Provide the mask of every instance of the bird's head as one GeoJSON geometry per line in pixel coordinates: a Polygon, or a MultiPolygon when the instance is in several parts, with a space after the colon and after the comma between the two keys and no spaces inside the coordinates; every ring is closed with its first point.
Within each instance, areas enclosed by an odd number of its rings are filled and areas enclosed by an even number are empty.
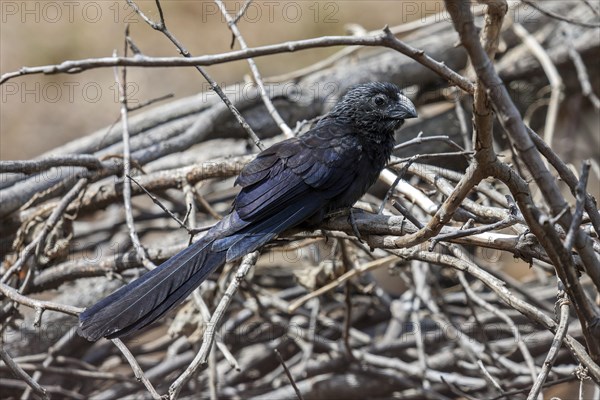
{"type": "Polygon", "coordinates": [[[417,113],[414,105],[401,91],[397,86],[391,83],[373,82],[352,87],[330,112],[329,116],[349,122],[362,131],[368,132],[379,135],[386,134],[392,134],[396,129],[400,128],[406,119],[417,118],[417,113]]]}

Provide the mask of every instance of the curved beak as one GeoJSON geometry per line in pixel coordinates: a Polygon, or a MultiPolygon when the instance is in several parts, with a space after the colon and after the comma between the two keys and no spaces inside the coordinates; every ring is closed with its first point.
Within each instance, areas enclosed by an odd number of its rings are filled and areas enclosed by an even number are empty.
{"type": "Polygon", "coordinates": [[[418,115],[415,107],[413,103],[405,96],[399,94],[399,99],[392,110],[391,110],[389,115],[393,118],[398,119],[405,119],[416,118],[418,115]]]}

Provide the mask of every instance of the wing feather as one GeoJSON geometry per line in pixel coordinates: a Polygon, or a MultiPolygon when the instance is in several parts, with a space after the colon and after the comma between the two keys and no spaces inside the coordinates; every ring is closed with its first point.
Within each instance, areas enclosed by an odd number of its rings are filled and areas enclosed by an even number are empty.
{"type": "MultiPolygon", "coordinates": [[[[243,169],[237,181],[243,188],[236,198],[234,208],[241,219],[249,223],[248,228],[231,237],[219,240],[213,244],[213,250],[222,251],[240,242],[242,236],[252,233],[265,233],[255,226],[268,227],[259,223],[270,218],[273,225],[284,221],[288,228],[310,217],[326,208],[331,199],[343,193],[357,177],[360,172],[357,161],[361,154],[360,145],[353,135],[349,135],[346,127],[324,124],[313,129],[300,137],[282,141],[265,152],[259,154],[256,159],[243,169]],[[300,212],[298,207],[302,202],[305,206],[300,212]]],[[[275,232],[276,224],[268,228],[275,232]]],[[[228,254],[228,260],[234,251],[228,254]]],[[[253,240],[245,239],[251,244],[253,240]]]]}

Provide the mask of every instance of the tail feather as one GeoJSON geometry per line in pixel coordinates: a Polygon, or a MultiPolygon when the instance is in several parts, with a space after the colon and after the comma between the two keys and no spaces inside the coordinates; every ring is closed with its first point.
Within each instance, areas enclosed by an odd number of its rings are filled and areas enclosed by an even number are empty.
{"type": "Polygon", "coordinates": [[[132,282],[85,310],[80,316],[79,334],[94,342],[102,337],[116,338],[138,331],[156,320],[180,303],[216,269],[227,261],[233,261],[257,249],[271,240],[284,230],[296,225],[314,213],[317,208],[317,198],[304,202],[299,202],[268,219],[252,223],[243,221],[235,211],[226,217],[210,230],[205,237],[168,260],[158,267],[132,282]]]}
{"type": "Polygon", "coordinates": [[[163,301],[155,306],[151,311],[126,327],[121,329],[117,332],[105,335],[109,339],[124,336],[142,329],[156,320],[183,301],[187,297],[204,281],[211,272],[219,266],[224,264],[225,260],[225,253],[209,253],[199,261],[203,264],[197,272],[195,273],[179,287],[170,287],[167,295],[163,301]]]}
{"type": "Polygon", "coordinates": [[[85,310],[80,316],[79,333],[89,340],[95,341],[102,337],[116,338],[138,330],[148,325],[175,306],[192,291],[213,271],[225,262],[225,253],[207,253],[207,247],[213,242],[201,240],[195,243],[161,265],[85,310]]]}
{"type": "Polygon", "coordinates": [[[94,342],[102,337],[115,338],[127,335],[145,327],[177,305],[217,268],[225,263],[226,252],[214,252],[210,248],[216,239],[235,233],[247,225],[236,213],[232,213],[219,222],[201,239],[157,267],[88,308],[80,316],[78,334],[94,342]]]}

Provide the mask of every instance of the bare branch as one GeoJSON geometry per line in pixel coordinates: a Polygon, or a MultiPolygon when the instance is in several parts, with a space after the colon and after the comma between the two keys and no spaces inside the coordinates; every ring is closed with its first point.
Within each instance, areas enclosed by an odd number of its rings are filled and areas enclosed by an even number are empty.
{"type": "Polygon", "coordinates": [[[148,258],[145,250],[142,246],[136,231],[131,202],[131,181],[125,177],[131,176],[131,159],[129,137],[128,111],[127,92],[126,67],[122,68],[122,77],[120,80],[117,68],[114,69],[115,80],[119,88],[119,93],[120,113],[122,125],[123,157],[123,202],[125,211],[126,221],[132,243],[134,248],[145,267],[150,270],[157,267],[148,258]]]}
{"type": "Polygon", "coordinates": [[[3,346],[0,349],[0,357],[4,363],[8,366],[15,376],[19,377],[22,380],[31,388],[33,392],[42,399],[49,399],[49,397],[46,389],[41,386],[28,375],[10,356],[5,350],[3,346]]]}
{"type": "Polygon", "coordinates": [[[135,358],[131,353],[127,347],[123,343],[120,339],[110,339],[121,352],[126,359],[130,365],[137,379],[141,381],[152,396],[153,399],[158,400],[163,399],[156,391],[151,383],[145,375],[135,358]]]}
{"type": "Polygon", "coordinates": [[[563,98],[563,90],[564,84],[556,67],[547,53],[534,37],[519,23],[513,22],[511,26],[516,35],[520,37],[525,44],[540,62],[549,80],[551,89],[551,95],[548,104],[548,111],[546,114],[546,118],[544,130],[544,138],[546,143],[552,147],[558,114],[558,110],[563,98]]]}
{"type": "Polygon", "coordinates": [[[206,368],[208,356],[212,348],[217,327],[219,326],[224,314],[240,284],[248,272],[255,264],[258,258],[259,252],[253,252],[243,258],[234,279],[232,279],[217,308],[213,313],[204,333],[202,345],[191,364],[188,367],[171,385],[169,389],[169,398],[174,399],[177,397],[183,386],[199,368],[206,368]]]}
{"type": "Polygon", "coordinates": [[[82,154],[83,155],[76,155],[54,156],[38,160],[14,161],[0,161],[0,173],[20,173],[29,174],[44,171],[53,167],[75,166],[89,168],[87,169],[93,170],[100,169],[102,166],[101,162],[95,156],[82,154]]]}
{"type": "Polygon", "coordinates": [[[434,60],[425,54],[423,50],[416,49],[395,38],[387,27],[383,32],[374,35],[353,37],[341,36],[326,36],[318,38],[286,42],[280,44],[264,46],[215,55],[182,58],[174,57],[151,57],[147,56],[125,57],[110,57],[73,61],[66,61],[58,65],[52,65],[36,67],[23,67],[19,71],[6,73],[0,77],[0,84],[19,76],[37,74],[78,73],[91,69],[120,66],[139,67],[156,67],[209,66],[234,61],[314,48],[338,46],[355,45],[375,47],[380,46],[392,48],[414,59],[442,76],[452,84],[471,94],[474,90],[471,82],[453,71],[443,63],[434,60]]]}
{"type": "Polygon", "coordinates": [[[567,333],[568,328],[569,310],[569,302],[564,291],[561,291],[558,296],[559,322],[551,347],[543,364],[542,369],[529,393],[527,399],[532,400],[536,399],[540,393],[541,389],[547,378],[551,368],[558,357],[558,352],[567,333]]]}
{"type": "Polygon", "coordinates": [[[551,11],[545,9],[539,6],[535,1],[529,0],[520,0],[524,3],[534,8],[544,14],[553,18],[570,24],[577,25],[588,28],[596,28],[600,27],[600,23],[589,23],[580,21],[576,21],[555,13],[551,11]]]}
{"type": "MultiPolygon", "coordinates": [[[[261,97],[270,115],[285,135],[285,136],[289,138],[294,136],[292,131],[282,118],[271,101],[269,96],[266,91],[262,77],[253,59],[248,57],[247,61],[254,77],[255,81],[258,86],[261,97]]],[[[218,0],[214,0],[227,22],[229,28],[237,39],[242,49],[244,50],[248,49],[248,47],[236,24],[236,20],[231,17],[225,7],[222,1],[218,0]]],[[[236,19],[239,19],[243,13],[241,9],[240,14],[236,19]]],[[[245,10],[250,3],[246,3],[244,7],[245,10]]]]}

